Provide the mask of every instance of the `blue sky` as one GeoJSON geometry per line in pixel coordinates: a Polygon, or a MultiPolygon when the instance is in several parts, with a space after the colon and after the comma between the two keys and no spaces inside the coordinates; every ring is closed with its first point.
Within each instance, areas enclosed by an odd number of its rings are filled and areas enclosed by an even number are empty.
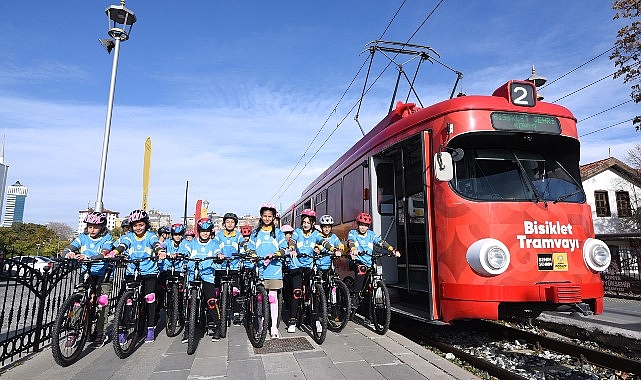
{"type": "MultiPolygon", "coordinates": [[[[365,70],[346,91],[366,58],[365,46],[374,39],[407,42],[439,1],[406,0],[393,22],[387,27],[403,0],[292,2],[149,1],[128,0],[126,6],[138,16],[130,39],[121,45],[104,195],[105,207],[125,214],[141,205],[143,148],[146,137],[152,137],[153,149],[149,206],[171,214],[177,221],[183,213],[185,184],[189,179],[189,207],[198,199],[208,199],[212,211],[255,215],[260,204],[271,199],[284,208],[293,202],[305,186],[362,136],[350,110],[361,95],[365,70]],[[301,163],[308,163],[297,179],[278,190],[295,165],[321,127],[319,136],[301,163]],[[337,129],[314,158],[310,158],[333,130],[337,129]]],[[[29,188],[24,221],[44,224],[52,220],[76,226],[78,210],[95,205],[112,61],[97,41],[107,36],[106,7],[119,2],[71,0],[59,3],[31,1],[1,3],[0,46],[0,131],[5,137],[5,161],[9,166],[8,185],[18,180],[29,188]]],[[[623,21],[614,21],[609,0],[527,1],[480,1],[444,0],[409,42],[433,47],[440,55],[440,61],[464,74],[460,89],[469,94],[490,94],[506,80],[528,78],[532,64],[550,82],[610,48],[623,21]]],[[[609,78],[559,101],[581,119],[629,100],[629,85],[609,78]]],[[[613,156],[621,159],[640,139],[628,122],[582,138],[581,164],[613,156]]],[[[615,71],[606,54],[542,90],[546,100],[554,101],[615,71]]],[[[367,131],[386,115],[396,74],[389,68],[366,95],[360,113],[361,126],[367,131]]],[[[441,66],[425,64],[416,82],[420,98],[425,105],[448,98],[456,76],[441,66]]],[[[639,106],[629,103],[579,123],[580,133],[585,134],[634,117],[639,106]]],[[[375,56],[370,82],[388,63],[382,55],[375,56]]]]}

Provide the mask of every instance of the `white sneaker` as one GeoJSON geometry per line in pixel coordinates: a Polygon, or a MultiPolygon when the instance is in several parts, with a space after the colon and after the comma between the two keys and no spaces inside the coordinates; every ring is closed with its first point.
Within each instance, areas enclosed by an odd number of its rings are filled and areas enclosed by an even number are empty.
{"type": "Polygon", "coordinates": [[[271,333],[270,335],[272,339],[276,339],[280,338],[280,335],[278,329],[274,327],[271,328],[271,333]]]}
{"type": "Polygon", "coordinates": [[[315,326],[316,324],[316,331],[320,333],[323,329],[322,330],[322,325],[321,321],[316,321],[315,326]]]}
{"type": "Polygon", "coordinates": [[[296,331],[296,325],[294,324],[290,324],[292,325],[289,325],[287,329],[288,333],[295,333],[296,331]]]}

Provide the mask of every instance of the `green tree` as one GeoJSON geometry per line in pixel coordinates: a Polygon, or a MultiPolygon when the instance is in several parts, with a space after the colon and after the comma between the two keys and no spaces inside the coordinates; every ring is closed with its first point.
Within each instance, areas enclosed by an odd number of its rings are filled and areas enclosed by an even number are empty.
{"type": "MultiPolygon", "coordinates": [[[[614,51],[610,57],[614,62],[617,69],[614,78],[622,77],[625,83],[632,83],[631,90],[631,96],[634,102],[638,103],[641,102],[641,72],[640,68],[641,60],[641,21],[639,18],[641,11],[641,0],[615,0],[613,3],[613,8],[616,12],[613,19],[625,18],[630,19],[631,23],[621,28],[618,32],[614,51]]],[[[633,122],[638,132],[641,128],[641,116],[636,116],[633,122]]]]}
{"type": "Polygon", "coordinates": [[[10,227],[0,227],[0,250],[6,252],[17,255],[34,255],[39,254],[45,256],[52,256],[57,254],[58,238],[56,232],[42,225],[30,223],[17,223],[10,227]]]}

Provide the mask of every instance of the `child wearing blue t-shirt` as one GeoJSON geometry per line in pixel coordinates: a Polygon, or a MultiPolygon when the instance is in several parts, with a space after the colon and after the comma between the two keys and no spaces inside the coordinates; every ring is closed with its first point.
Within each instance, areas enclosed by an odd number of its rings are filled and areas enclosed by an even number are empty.
{"type": "MultiPolygon", "coordinates": [[[[221,337],[220,322],[220,312],[218,304],[215,282],[215,265],[213,260],[206,260],[198,263],[199,274],[202,281],[202,298],[206,305],[208,315],[212,325],[207,326],[212,329],[212,341],[219,341],[221,337]]],[[[185,243],[184,248],[185,255],[192,259],[196,258],[201,259],[216,256],[217,244],[213,238],[213,222],[208,218],[201,218],[197,223],[197,237],[185,243]]],[[[189,261],[187,268],[188,281],[194,281],[196,262],[189,261]]],[[[188,343],[188,327],[186,322],[182,343],[188,343]]],[[[203,305],[198,305],[199,308],[203,305]]]]}
{"type": "MultiPolygon", "coordinates": [[[[109,253],[113,247],[113,240],[106,227],[107,219],[105,213],[95,211],[86,215],[83,221],[86,225],[84,232],[75,239],[61,252],[61,256],[68,259],[88,260],[94,260],[103,258],[105,254],[109,253]]],[[[90,283],[96,286],[98,309],[98,320],[96,326],[96,335],[94,339],[93,345],[97,347],[102,347],[108,338],[105,332],[107,324],[108,298],[112,288],[110,276],[112,268],[106,262],[89,264],[86,282],[90,283]]],[[[68,347],[72,347],[75,343],[76,336],[69,335],[65,344],[68,347]]]]}
{"type": "MultiPolygon", "coordinates": [[[[374,249],[374,245],[379,245],[384,249],[386,249],[393,253],[396,257],[400,257],[400,252],[395,249],[378,235],[369,229],[372,221],[370,214],[362,212],[356,217],[357,229],[348,231],[348,245],[350,249],[350,268],[354,273],[354,283],[351,290],[358,294],[362,290],[367,269],[372,263],[372,254],[374,249]]],[[[356,296],[352,303],[354,307],[358,306],[359,300],[356,296]]]]}
{"type": "MultiPolygon", "coordinates": [[[[165,259],[165,249],[154,232],[150,231],[149,217],[146,211],[142,210],[134,210],[128,217],[132,231],[121,237],[118,244],[114,249],[113,254],[121,254],[126,251],[130,259],[149,259],[140,263],[140,280],[143,286],[142,290],[147,304],[147,331],[146,342],[153,342],[155,339],[155,320],[156,298],[155,290],[157,277],[159,272],[157,262],[151,259],[157,255],[160,260],[165,259]]],[[[131,262],[127,267],[125,277],[128,281],[133,278],[135,267],[131,262]]]]}
{"type": "Polygon", "coordinates": [[[282,260],[280,259],[284,254],[287,247],[286,241],[284,235],[281,230],[274,225],[274,218],[277,212],[276,206],[270,203],[266,203],[260,207],[260,221],[258,226],[251,234],[247,246],[247,250],[258,257],[265,259],[259,268],[260,276],[269,295],[269,299],[271,316],[271,327],[270,334],[272,338],[279,338],[280,335],[277,328],[277,324],[279,312],[278,301],[278,291],[282,289],[283,285],[282,276],[282,260]]]}

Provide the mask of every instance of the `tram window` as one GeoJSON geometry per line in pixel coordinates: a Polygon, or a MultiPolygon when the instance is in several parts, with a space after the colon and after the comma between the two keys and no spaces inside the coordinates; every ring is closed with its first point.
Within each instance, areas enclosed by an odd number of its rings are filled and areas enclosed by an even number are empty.
{"type": "Polygon", "coordinates": [[[376,170],[378,181],[377,185],[378,197],[378,210],[381,215],[394,215],[395,208],[394,189],[394,182],[395,178],[394,173],[394,167],[392,163],[380,163],[376,166],[376,170]]]}
{"type": "Polygon", "coordinates": [[[336,223],[340,223],[342,214],[341,206],[342,202],[342,196],[341,185],[342,181],[340,179],[331,185],[327,188],[327,202],[326,200],[327,208],[327,214],[332,215],[336,223]]]}
{"type": "Polygon", "coordinates": [[[357,167],[343,177],[343,220],[352,220],[362,211],[363,197],[363,167],[359,164],[357,167]]]}
{"type": "Polygon", "coordinates": [[[498,201],[538,201],[569,202],[580,203],[585,201],[585,196],[581,187],[556,160],[538,153],[511,150],[500,148],[494,149],[467,149],[465,158],[455,164],[455,178],[452,182],[455,191],[468,198],[477,200],[498,201]]]}

